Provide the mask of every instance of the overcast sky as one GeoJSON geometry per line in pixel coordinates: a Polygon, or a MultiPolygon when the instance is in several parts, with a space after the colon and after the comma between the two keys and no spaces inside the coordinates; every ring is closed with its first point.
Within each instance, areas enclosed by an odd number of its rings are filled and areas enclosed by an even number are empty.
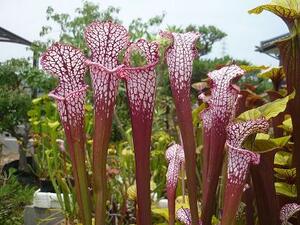
{"type": "MultiPolygon", "coordinates": [[[[247,11],[261,4],[270,2],[266,0],[211,0],[207,1],[201,0],[106,0],[102,1],[92,0],[94,2],[100,4],[103,8],[110,5],[122,8],[119,17],[126,26],[133,19],[140,17],[146,20],[151,17],[165,12],[166,16],[161,30],[168,24],[171,25],[185,26],[190,24],[203,25],[214,25],[229,35],[214,47],[213,52],[206,57],[212,58],[221,56],[225,53],[239,59],[245,59],[255,64],[259,65],[263,64],[276,66],[278,62],[267,55],[255,52],[255,46],[259,45],[260,41],[268,39],[286,33],[287,29],[282,21],[274,15],[270,13],[264,13],[261,15],[249,15],[247,11]]],[[[0,26],[25,38],[31,41],[40,39],[39,33],[43,25],[49,24],[46,19],[46,10],[48,6],[52,6],[56,11],[74,15],[74,10],[82,5],[82,0],[0,0],[0,26]]],[[[31,52],[21,45],[5,43],[0,43],[0,61],[15,57],[26,57],[31,56],[31,52]]]]}

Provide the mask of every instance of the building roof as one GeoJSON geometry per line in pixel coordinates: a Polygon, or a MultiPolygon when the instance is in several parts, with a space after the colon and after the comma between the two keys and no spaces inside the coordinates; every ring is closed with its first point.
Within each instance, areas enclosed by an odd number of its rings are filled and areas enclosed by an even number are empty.
{"type": "Polygon", "coordinates": [[[289,36],[289,33],[287,33],[282,35],[263,41],[260,42],[260,46],[256,46],[256,51],[267,54],[268,55],[274,58],[279,59],[279,50],[276,45],[276,41],[277,42],[286,38],[289,36]]]}
{"type": "Polygon", "coordinates": [[[16,43],[25,45],[30,46],[32,43],[29,41],[9,31],[1,27],[0,28],[0,42],[5,42],[16,43]]]}

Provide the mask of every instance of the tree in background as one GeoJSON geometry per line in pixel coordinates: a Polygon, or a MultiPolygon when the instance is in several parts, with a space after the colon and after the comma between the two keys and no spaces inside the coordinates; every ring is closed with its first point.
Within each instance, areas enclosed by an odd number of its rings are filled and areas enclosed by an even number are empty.
{"type": "Polygon", "coordinates": [[[19,151],[20,155],[19,168],[21,170],[26,170],[26,153],[30,137],[27,112],[28,112],[31,106],[31,102],[33,98],[37,97],[37,94],[51,89],[54,84],[54,80],[49,78],[49,77],[38,69],[33,67],[27,59],[12,59],[0,64],[0,132],[7,132],[16,138],[19,144],[19,151]]]}

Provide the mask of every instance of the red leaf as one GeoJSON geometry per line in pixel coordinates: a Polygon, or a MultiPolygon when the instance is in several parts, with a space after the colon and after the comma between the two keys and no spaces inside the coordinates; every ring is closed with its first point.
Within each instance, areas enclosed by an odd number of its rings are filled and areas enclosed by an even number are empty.
{"type": "Polygon", "coordinates": [[[183,147],[177,144],[174,144],[166,150],[166,158],[169,164],[167,172],[167,188],[170,189],[176,189],[177,184],[178,180],[179,173],[180,167],[184,161],[184,152],[183,147]]]}
{"type": "Polygon", "coordinates": [[[85,58],[81,51],[71,46],[59,43],[55,43],[42,55],[41,59],[41,63],[44,70],[59,78],[59,82],[57,87],[49,95],[55,98],[57,102],[62,122],[63,122],[65,129],[69,129],[71,125],[76,127],[78,125],[83,126],[84,108],[84,102],[87,86],[84,82],[84,76],[86,71],[85,58]]]}
{"type": "Polygon", "coordinates": [[[234,220],[240,201],[242,193],[245,187],[246,181],[246,177],[249,171],[250,164],[258,164],[260,160],[260,155],[258,154],[242,148],[242,144],[245,139],[250,135],[259,132],[267,132],[269,125],[268,121],[264,119],[258,119],[256,120],[236,123],[232,123],[228,125],[227,130],[227,134],[228,158],[228,162],[227,177],[224,198],[224,204],[221,225],[230,225],[234,220]]]}
{"type": "Polygon", "coordinates": [[[236,65],[230,65],[211,72],[208,75],[211,81],[211,96],[209,97],[202,95],[198,96],[204,100],[208,99],[207,104],[208,102],[209,107],[201,113],[203,123],[204,131],[203,169],[202,172],[204,181],[203,190],[203,198],[202,202],[203,206],[202,215],[203,224],[209,224],[212,216],[215,199],[215,195],[222,167],[224,152],[224,147],[226,140],[226,127],[230,120],[234,116],[238,99],[239,90],[233,83],[243,75],[244,71],[236,65]]]}
{"type": "Polygon", "coordinates": [[[126,66],[124,68],[122,76],[126,83],[127,94],[130,110],[133,133],[133,139],[135,152],[136,166],[137,197],[138,203],[138,219],[139,223],[144,225],[151,224],[151,210],[150,187],[150,155],[151,135],[156,83],[156,78],[155,67],[158,62],[158,46],[155,42],[150,43],[144,40],[139,40],[138,42],[131,44],[126,53],[124,61],[126,66]],[[147,64],[139,67],[131,67],[130,58],[134,50],[136,50],[146,58],[147,64]]]}
{"type": "Polygon", "coordinates": [[[81,51],[71,46],[59,43],[55,43],[42,55],[41,62],[43,69],[55,76],[59,77],[59,85],[49,95],[56,99],[60,115],[64,128],[72,165],[73,176],[75,180],[76,200],[79,206],[80,218],[84,224],[91,225],[91,203],[88,188],[88,182],[86,174],[85,159],[85,149],[84,120],[84,104],[87,86],[84,82],[84,77],[86,69],[85,61],[86,59],[81,51]]]}
{"type": "Polygon", "coordinates": [[[128,35],[127,31],[123,26],[109,22],[103,22],[95,21],[86,28],[84,35],[88,46],[91,50],[91,60],[86,61],[90,68],[94,95],[94,106],[95,116],[93,142],[93,167],[94,187],[96,206],[95,212],[96,224],[101,224],[105,221],[106,207],[106,188],[107,184],[106,179],[106,166],[107,151],[111,132],[113,109],[114,111],[115,104],[119,81],[119,74],[123,66],[118,64],[118,56],[123,49],[128,45],[128,35]]]}
{"type": "Polygon", "coordinates": [[[199,39],[200,35],[199,33],[190,32],[182,34],[183,33],[178,33],[162,32],[160,36],[170,39],[172,42],[171,46],[167,49],[166,54],[166,60],[168,65],[170,81],[172,87],[172,91],[175,98],[178,98],[179,102],[181,98],[182,101],[186,99],[182,99],[182,95],[189,96],[190,92],[191,81],[192,71],[192,64],[194,59],[198,54],[195,45],[197,40],[199,39]]]}
{"type": "Polygon", "coordinates": [[[167,195],[168,199],[169,217],[169,224],[174,224],[175,222],[175,203],[176,191],[178,180],[181,165],[183,164],[185,159],[184,154],[184,152],[183,147],[177,144],[174,144],[166,150],[166,158],[169,164],[166,176],[167,178],[167,195]]]}
{"type": "Polygon", "coordinates": [[[196,49],[195,45],[200,35],[192,32],[182,34],[178,33],[163,32],[160,36],[168,38],[172,42],[170,46],[166,51],[165,57],[168,65],[170,83],[171,85],[172,93],[176,108],[176,112],[181,133],[185,157],[188,162],[186,166],[188,193],[190,201],[190,206],[193,224],[198,224],[197,194],[196,162],[196,150],[194,136],[190,98],[190,93],[192,70],[192,65],[194,58],[198,55],[196,49]]]}
{"type": "Polygon", "coordinates": [[[282,221],[282,225],[287,225],[289,224],[288,221],[294,214],[300,211],[300,205],[299,205],[295,203],[289,203],[291,204],[286,204],[281,208],[280,213],[280,220],[282,221]]]}

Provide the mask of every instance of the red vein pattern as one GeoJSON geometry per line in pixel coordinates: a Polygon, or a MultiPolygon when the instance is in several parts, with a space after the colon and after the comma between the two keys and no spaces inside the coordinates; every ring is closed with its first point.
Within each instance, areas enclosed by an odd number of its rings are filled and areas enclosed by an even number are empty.
{"type": "Polygon", "coordinates": [[[226,66],[218,70],[208,73],[208,77],[212,80],[211,95],[208,101],[209,107],[205,110],[203,112],[201,116],[203,120],[203,124],[206,131],[210,131],[213,125],[214,126],[213,122],[221,125],[217,126],[216,132],[222,136],[225,132],[226,127],[222,126],[223,124],[227,125],[232,117],[234,113],[233,109],[237,99],[239,91],[238,87],[233,84],[233,82],[240,78],[244,73],[242,69],[236,65],[229,65],[231,66],[226,66]]]}
{"type": "Polygon", "coordinates": [[[118,63],[118,56],[123,49],[127,47],[129,40],[127,31],[123,26],[109,22],[102,22],[96,21],[89,25],[84,32],[86,42],[91,51],[91,60],[85,61],[90,68],[92,81],[93,90],[95,119],[94,125],[93,148],[93,157],[94,191],[96,194],[96,209],[95,211],[96,225],[102,224],[105,219],[106,209],[106,170],[107,150],[111,133],[112,119],[116,98],[120,78],[119,74],[123,66],[118,63]]]}
{"type": "Polygon", "coordinates": [[[204,225],[210,224],[213,213],[213,209],[215,200],[215,195],[217,188],[219,177],[221,172],[224,153],[224,147],[226,140],[226,127],[231,119],[234,115],[236,106],[238,100],[239,88],[233,84],[244,74],[244,71],[239,67],[235,65],[230,65],[208,73],[211,83],[211,96],[200,95],[199,98],[207,102],[209,106],[200,114],[203,122],[204,132],[203,171],[202,172],[203,179],[205,182],[203,183],[202,216],[202,220],[204,225]]]}
{"type": "Polygon", "coordinates": [[[243,123],[233,123],[229,125],[227,129],[227,133],[228,137],[227,144],[229,148],[229,153],[228,160],[229,158],[228,167],[228,182],[236,184],[244,184],[249,165],[250,163],[255,164],[259,164],[259,154],[246,150],[241,147],[244,140],[251,134],[259,132],[267,132],[269,126],[268,122],[264,119],[259,119],[254,121],[247,121],[243,123]]]}
{"type": "Polygon", "coordinates": [[[118,62],[118,56],[121,51],[126,48],[129,42],[129,39],[127,31],[123,26],[109,22],[100,22],[96,21],[88,26],[85,31],[85,39],[89,48],[91,49],[91,62],[89,59],[87,63],[90,67],[91,71],[96,114],[103,114],[106,116],[101,119],[107,119],[111,114],[114,107],[119,80],[118,73],[122,67],[118,62]]]}
{"type": "Polygon", "coordinates": [[[249,171],[250,164],[258,164],[260,160],[260,155],[243,148],[242,149],[242,144],[249,135],[259,132],[267,132],[269,127],[268,121],[262,118],[260,119],[236,123],[230,123],[227,128],[227,141],[226,143],[228,147],[228,161],[227,178],[224,197],[225,195],[223,211],[223,215],[221,223],[223,225],[230,225],[234,220],[246,182],[246,177],[249,171]]]}
{"type": "MultiPolygon", "coordinates": [[[[190,209],[186,208],[181,208],[177,210],[176,215],[178,220],[185,225],[190,225],[192,224],[191,219],[191,214],[190,209]]],[[[199,225],[202,225],[202,223],[203,222],[199,221],[199,225]]]]}
{"type": "Polygon", "coordinates": [[[41,59],[41,63],[44,70],[55,76],[59,78],[59,83],[55,90],[50,93],[50,96],[56,99],[62,122],[63,122],[65,129],[70,129],[71,125],[76,127],[78,126],[83,126],[84,106],[85,93],[88,86],[84,82],[84,76],[86,69],[85,63],[85,58],[81,51],[71,46],[57,43],[55,43],[42,55],[41,59]]]}
{"type": "Polygon", "coordinates": [[[176,215],[178,220],[185,225],[190,225],[192,224],[191,219],[191,214],[189,209],[187,208],[181,208],[177,210],[176,215]]]}
{"type": "Polygon", "coordinates": [[[91,49],[92,53],[91,57],[92,61],[100,64],[109,69],[115,68],[118,64],[118,54],[127,46],[129,42],[129,38],[127,30],[121,25],[110,22],[105,22],[95,21],[88,26],[85,31],[84,36],[85,34],[85,39],[89,48],[91,49]]]}
{"type": "Polygon", "coordinates": [[[190,94],[191,79],[192,73],[192,66],[193,60],[199,55],[195,47],[196,42],[199,38],[200,34],[192,32],[184,33],[185,34],[178,33],[162,32],[161,36],[166,38],[172,41],[173,43],[166,51],[166,58],[168,66],[170,79],[173,95],[185,102],[186,99],[180,97],[185,96],[189,96],[190,94]]]}
{"type": "Polygon", "coordinates": [[[127,90],[131,112],[133,116],[139,114],[143,115],[145,121],[149,120],[148,121],[152,123],[152,118],[154,105],[154,101],[156,85],[156,74],[154,69],[157,63],[159,58],[158,51],[158,44],[154,42],[149,43],[145,40],[141,39],[136,42],[137,43],[132,43],[127,50],[125,56],[124,60],[125,68],[124,67],[125,73],[122,75],[126,82],[127,90]],[[130,58],[131,54],[136,51],[145,56],[147,62],[147,66],[135,67],[131,67],[130,58]]]}
{"type": "Polygon", "coordinates": [[[166,176],[167,178],[167,194],[168,198],[169,218],[169,224],[171,225],[175,224],[175,203],[176,191],[178,180],[181,165],[184,163],[185,159],[184,155],[184,151],[181,145],[177,144],[174,144],[168,148],[165,155],[168,162],[168,168],[166,176]]]}
{"type": "Polygon", "coordinates": [[[289,203],[291,204],[286,204],[281,208],[280,213],[280,220],[282,221],[282,225],[287,225],[289,224],[288,221],[293,215],[300,211],[300,205],[299,205],[296,203],[289,203]]]}
{"type": "Polygon", "coordinates": [[[138,224],[149,225],[151,224],[151,210],[150,187],[150,155],[151,135],[153,115],[154,104],[156,85],[156,76],[155,67],[159,60],[158,49],[158,44],[153,42],[150,43],[142,39],[134,43],[132,43],[126,51],[124,61],[125,66],[121,77],[125,80],[130,111],[133,134],[133,139],[135,152],[136,170],[137,193],[138,209],[138,224]],[[139,67],[132,67],[130,61],[131,55],[135,50],[145,57],[147,64],[139,67]]]}
{"type": "Polygon", "coordinates": [[[181,145],[177,144],[175,144],[171,146],[166,150],[166,158],[169,164],[167,172],[167,188],[174,189],[176,188],[178,180],[178,178],[180,167],[184,161],[185,160],[184,155],[184,151],[181,145]]]}
{"type": "Polygon", "coordinates": [[[91,204],[88,193],[88,183],[86,175],[85,156],[84,116],[84,104],[87,86],[84,82],[84,76],[86,71],[85,58],[81,51],[71,46],[59,43],[55,43],[42,55],[41,62],[43,69],[53,75],[59,78],[58,86],[49,95],[56,99],[61,119],[66,135],[72,166],[73,174],[75,181],[76,195],[79,208],[79,213],[82,220],[86,225],[91,224],[91,204]]]}
{"type": "Polygon", "coordinates": [[[192,65],[193,61],[198,55],[195,45],[200,35],[197,33],[190,32],[182,34],[178,33],[162,32],[161,36],[170,40],[171,44],[166,51],[165,56],[167,62],[172,93],[176,108],[176,112],[180,129],[182,136],[183,146],[186,160],[189,162],[186,166],[187,179],[188,193],[190,201],[190,205],[192,218],[192,224],[196,225],[198,222],[197,196],[196,161],[196,152],[192,119],[190,96],[190,91],[192,71],[192,65]]]}

